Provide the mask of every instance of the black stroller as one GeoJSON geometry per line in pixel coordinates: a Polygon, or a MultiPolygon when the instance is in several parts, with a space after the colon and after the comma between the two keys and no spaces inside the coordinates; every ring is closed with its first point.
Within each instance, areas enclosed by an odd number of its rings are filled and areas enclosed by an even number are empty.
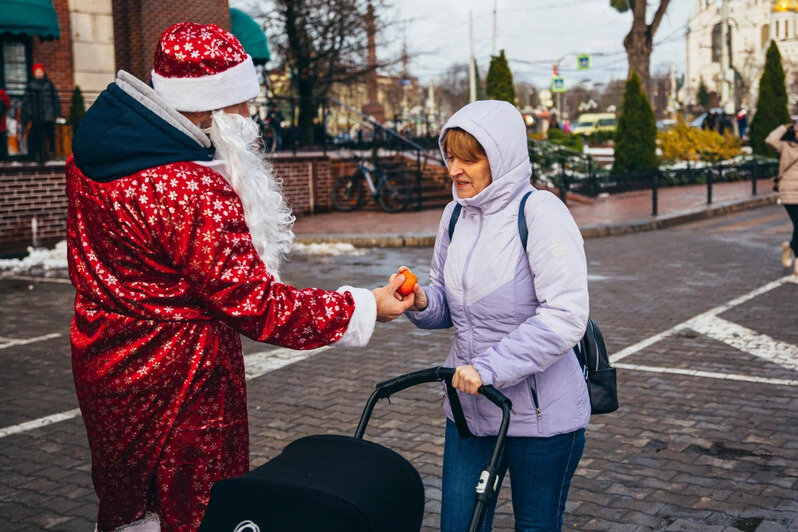
{"type": "MultiPolygon", "coordinates": [[[[404,375],[379,383],[369,399],[354,437],[335,435],[319,435],[302,438],[291,443],[277,457],[241,476],[216,482],[212,488],[210,501],[199,532],[271,532],[275,531],[352,532],[398,532],[417,531],[421,528],[425,500],[423,484],[417,470],[399,454],[383,446],[362,439],[376,402],[407,388],[427,382],[444,381],[460,437],[470,436],[458,396],[451,383],[454,368],[434,367],[404,375]]],[[[478,391],[503,410],[503,418],[490,463],[481,474],[475,492],[475,505],[468,531],[476,532],[482,524],[486,510],[495,495],[498,465],[503,451],[510,418],[511,402],[493,386],[483,386],[478,391]]]]}

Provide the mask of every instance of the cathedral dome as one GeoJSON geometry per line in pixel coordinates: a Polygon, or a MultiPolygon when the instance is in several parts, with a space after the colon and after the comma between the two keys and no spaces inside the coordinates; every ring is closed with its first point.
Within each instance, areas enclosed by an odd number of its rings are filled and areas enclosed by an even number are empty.
{"type": "Polygon", "coordinates": [[[775,0],[772,6],[772,12],[785,12],[794,11],[798,10],[798,0],[775,0]]]}

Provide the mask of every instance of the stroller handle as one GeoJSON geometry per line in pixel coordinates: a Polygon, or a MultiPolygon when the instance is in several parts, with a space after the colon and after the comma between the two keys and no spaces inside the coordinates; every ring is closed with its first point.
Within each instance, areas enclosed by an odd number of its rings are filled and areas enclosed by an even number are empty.
{"type": "MultiPolygon", "coordinates": [[[[377,396],[381,399],[386,398],[402,390],[421,384],[429,382],[443,381],[450,384],[455,372],[455,368],[443,367],[433,367],[420,370],[390,379],[377,384],[376,389],[377,396]]],[[[510,410],[512,407],[512,403],[504,394],[491,385],[483,385],[478,389],[478,393],[484,396],[498,407],[502,408],[506,405],[510,410]]]]}
{"type": "MultiPolygon", "coordinates": [[[[363,438],[370,416],[377,401],[387,398],[400,391],[420,384],[439,381],[445,382],[453,417],[461,438],[471,437],[457,392],[451,384],[456,369],[448,367],[432,367],[396,377],[379,383],[368,401],[355,434],[355,438],[363,438]]],[[[476,498],[471,520],[467,531],[476,532],[480,529],[487,509],[493,500],[498,482],[499,467],[509,427],[512,403],[505,395],[491,385],[484,385],[478,388],[478,393],[484,396],[502,410],[502,420],[499,427],[490,462],[480,476],[476,489],[476,498]]]]}

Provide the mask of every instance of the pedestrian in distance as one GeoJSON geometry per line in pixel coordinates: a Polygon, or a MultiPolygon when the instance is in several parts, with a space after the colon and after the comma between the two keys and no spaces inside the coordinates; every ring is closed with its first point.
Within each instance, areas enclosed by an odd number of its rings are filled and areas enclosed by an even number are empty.
{"type": "Polygon", "coordinates": [[[32,68],[33,78],[26,86],[23,98],[22,113],[22,120],[25,125],[28,141],[28,151],[31,158],[41,163],[45,161],[54,150],[55,146],[55,120],[61,116],[61,108],[60,101],[56,87],[48,77],[43,64],[35,63],[32,68]]]}
{"type": "Polygon", "coordinates": [[[275,150],[280,151],[282,144],[282,128],[283,116],[279,106],[274,102],[267,102],[267,115],[266,117],[275,134],[275,150]]]}
{"type": "MultiPolygon", "coordinates": [[[[414,285],[415,303],[406,316],[420,329],[442,329],[455,327],[454,342],[444,365],[457,368],[452,383],[458,391],[469,430],[476,437],[460,438],[448,400],[443,408],[447,417],[443,466],[441,528],[445,532],[464,530],[474,505],[474,489],[495,442],[501,419],[500,411],[477,391],[481,385],[494,385],[512,401],[513,409],[499,483],[509,468],[516,530],[560,530],[571,480],[582,455],[591,408],[584,376],[573,348],[584,334],[588,316],[587,269],[581,234],[567,207],[553,194],[532,187],[525,124],[516,107],[504,101],[477,101],[466,106],[452,116],[440,133],[439,144],[451,178],[454,199],[444,210],[438,230],[428,286],[414,285]],[[523,211],[529,236],[525,250],[519,235],[523,211]]],[[[491,530],[495,499],[486,516],[484,530],[491,530]]]]}
{"type": "Polygon", "coordinates": [[[798,275],[798,262],[795,257],[798,253],[798,140],[796,136],[795,127],[792,123],[779,126],[770,133],[765,139],[767,143],[775,148],[780,153],[779,173],[775,179],[774,188],[779,194],[779,202],[784,206],[793,225],[793,230],[791,241],[781,243],[782,251],[781,263],[786,268],[793,268],[794,275],[798,275]]]}
{"type": "Polygon", "coordinates": [[[747,132],[748,128],[748,115],[747,110],[741,109],[737,116],[737,120],[738,134],[741,139],[746,139],[747,132]]]}
{"type": "Polygon", "coordinates": [[[5,159],[8,155],[7,126],[7,114],[11,108],[11,102],[9,97],[4,89],[0,87],[0,160],[5,159]]]}
{"type": "Polygon", "coordinates": [[[334,291],[295,288],[278,280],[283,255],[292,248],[294,218],[285,202],[272,167],[257,149],[258,126],[249,116],[247,102],[260,93],[255,66],[236,37],[219,26],[180,22],[164,31],[156,48],[151,87],[123,70],[88,110],[73,140],[74,156],[67,161],[66,186],[68,199],[67,242],[70,279],[77,289],[71,332],[73,376],[92,454],[92,479],[99,501],[97,530],[192,532],[200,526],[214,481],[241,475],[250,469],[244,362],[240,334],[261,342],[297,349],[312,349],[331,344],[358,347],[368,343],[376,322],[398,318],[414,301],[414,295],[398,302],[393,295],[402,279],[374,291],[346,286],[334,291]]]}

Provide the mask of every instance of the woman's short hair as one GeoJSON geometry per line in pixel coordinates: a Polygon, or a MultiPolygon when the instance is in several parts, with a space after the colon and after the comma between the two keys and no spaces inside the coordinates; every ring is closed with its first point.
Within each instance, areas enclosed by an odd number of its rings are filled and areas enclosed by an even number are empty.
{"type": "Polygon", "coordinates": [[[452,156],[466,162],[474,162],[486,157],[486,153],[484,149],[475,137],[461,128],[450,128],[446,133],[442,141],[444,153],[447,157],[452,156]]]}

